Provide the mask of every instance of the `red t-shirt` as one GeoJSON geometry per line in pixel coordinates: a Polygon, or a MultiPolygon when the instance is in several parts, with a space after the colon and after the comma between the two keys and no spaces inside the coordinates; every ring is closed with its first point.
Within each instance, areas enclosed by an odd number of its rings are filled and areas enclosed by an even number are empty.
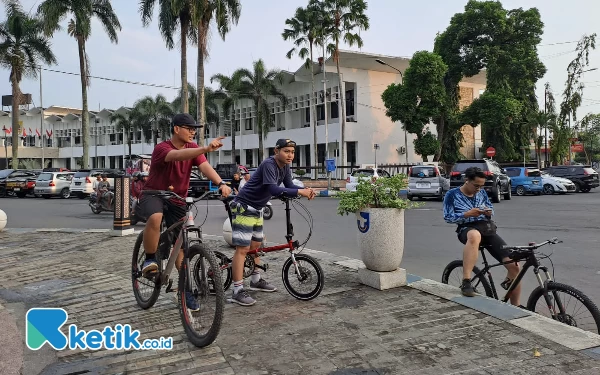
{"type": "MultiPolygon", "coordinates": [[[[159,144],[154,148],[151,159],[151,164],[148,179],[143,188],[145,190],[168,190],[169,186],[173,186],[173,192],[183,197],[187,196],[192,168],[194,166],[198,166],[207,161],[206,157],[203,154],[191,160],[166,162],[165,159],[169,151],[176,150],[170,139],[159,144]]],[[[185,148],[198,148],[199,146],[194,143],[186,143],[185,148]]]]}

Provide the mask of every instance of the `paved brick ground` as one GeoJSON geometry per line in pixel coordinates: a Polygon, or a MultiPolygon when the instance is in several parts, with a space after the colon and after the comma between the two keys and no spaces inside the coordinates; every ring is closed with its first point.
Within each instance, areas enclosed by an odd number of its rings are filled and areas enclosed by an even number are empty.
{"type": "MultiPolygon", "coordinates": [[[[600,361],[582,353],[571,350],[500,320],[444,299],[408,287],[380,292],[359,284],[356,271],[333,263],[337,257],[327,254],[316,254],[326,274],[325,290],[317,299],[309,302],[297,301],[286,292],[281,280],[281,267],[286,254],[268,255],[265,259],[271,266],[267,276],[280,290],[276,293],[255,293],[258,303],[250,308],[227,304],[221,335],[211,347],[200,349],[189,344],[183,332],[173,294],[162,294],[153,309],[140,310],[133,297],[130,275],[131,254],[135,237],[115,238],[103,233],[25,233],[14,235],[0,233],[0,301],[10,313],[12,305],[23,304],[27,309],[33,307],[63,307],[69,312],[69,323],[76,323],[79,329],[88,330],[126,322],[141,331],[142,338],[174,337],[174,349],[170,351],[64,351],[51,353],[52,359],[42,374],[384,374],[600,374],[600,361]],[[537,350],[542,356],[533,356],[537,350]]],[[[24,348],[25,369],[30,367],[36,353],[24,348]]],[[[223,242],[209,239],[208,243],[212,248],[221,247],[223,242]]],[[[13,318],[22,323],[24,315],[13,310],[13,318]]]]}

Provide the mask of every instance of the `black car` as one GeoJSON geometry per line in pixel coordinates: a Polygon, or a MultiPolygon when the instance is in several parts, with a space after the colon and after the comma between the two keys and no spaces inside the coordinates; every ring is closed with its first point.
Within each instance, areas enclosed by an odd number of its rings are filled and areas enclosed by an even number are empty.
{"type": "Polygon", "coordinates": [[[592,189],[600,186],[599,174],[591,166],[581,165],[564,165],[562,166],[552,166],[546,169],[547,172],[553,176],[565,178],[571,180],[574,184],[576,188],[576,192],[588,192],[592,189]]]}
{"type": "Polygon", "coordinates": [[[461,186],[464,182],[465,175],[464,174],[467,168],[474,167],[480,168],[486,175],[486,181],[484,189],[488,194],[493,203],[499,203],[502,195],[506,201],[511,199],[511,181],[504,169],[499,166],[495,161],[487,159],[473,159],[469,160],[460,160],[456,162],[452,168],[450,176],[450,187],[453,188],[461,186]]]}
{"type": "Polygon", "coordinates": [[[0,197],[2,197],[13,194],[23,198],[27,194],[33,194],[33,188],[35,185],[35,181],[39,172],[31,170],[9,169],[0,170],[0,197]]]}

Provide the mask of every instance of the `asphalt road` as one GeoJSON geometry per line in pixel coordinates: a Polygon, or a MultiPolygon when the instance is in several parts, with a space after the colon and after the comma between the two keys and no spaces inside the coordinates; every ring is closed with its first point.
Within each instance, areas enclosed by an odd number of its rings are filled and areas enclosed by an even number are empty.
{"type": "MultiPolygon", "coordinates": [[[[515,197],[510,201],[502,201],[495,205],[496,214],[495,219],[499,227],[499,234],[510,244],[526,244],[531,241],[540,242],[555,236],[560,238],[564,243],[544,248],[546,253],[551,253],[556,272],[555,279],[580,289],[600,305],[600,237],[600,189],[595,189],[590,193],[583,193],[564,196],[535,196],[515,197]]],[[[405,219],[405,247],[402,267],[411,273],[439,281],[443,269],[448,262],[462,257],[462,246],[456,238],[455,227],[444,222],[441,215],[441,202],[426,202],[423,207],[406,211],[405,219]]],[[[93,214],[87,204],[87,200],[53,198],[49,200],[30,198],[2,198],[0,202],[0,208],[8,214],[8,228],[112,228],[112,213],[93,214]]],[[[360,259],[356,241],[356,220],[354,216],[340,216],[336,214],[337,201],[332,198],[317,198],[312,201],[302,200],[313,216],[313,233],[306,247],[360,259]]],[[[226,214],[223,204],[216,200],[199,202],[196,223],[200,224],[207,218],[202,228],[205,234],[221,235],[226,214]]],[[[269,242],[282,241],[285,233],[285,211],[281,201],[273,200],[274,217],[265,223],[265,234],[269,242]]],[[[303,240],[308,233],[308,225],[296,211],[292,210],[292,219],[296,238],[303,240]]],[[[526,297],[537,284],[532,272],[526,276],[524,290],[526,297]]],[[[504,278],[505,272],[497,268],[498,272],[492,272],[498,285],[504,278]]],[[[527,303],[524,296],[522,303],[527,303]]]]}

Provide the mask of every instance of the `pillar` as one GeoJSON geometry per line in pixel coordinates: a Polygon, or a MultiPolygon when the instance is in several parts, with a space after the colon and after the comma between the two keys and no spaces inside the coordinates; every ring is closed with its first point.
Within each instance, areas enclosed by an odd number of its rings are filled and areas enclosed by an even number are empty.
{"type": "Polygon", "coordinates": [[[129,235],[134,233],[134,228],[132,228],[130,220],[130,186],[131,180],[129,176],[125,176],[113,175],[114,181],[114,212],[112,236],[122,236],[129,235]]]}

